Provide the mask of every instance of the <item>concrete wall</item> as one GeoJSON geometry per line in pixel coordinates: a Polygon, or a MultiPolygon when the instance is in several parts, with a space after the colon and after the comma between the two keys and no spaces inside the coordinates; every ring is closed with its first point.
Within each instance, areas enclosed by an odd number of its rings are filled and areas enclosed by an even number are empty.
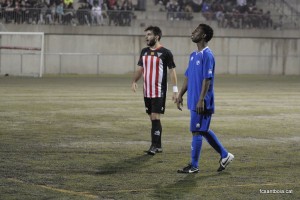
{"type": "MultiPolygon", "coordinates": [[[[46,32],[45,39],[45,53],[44,72],[48,74],[73,73],[78,74],[94,74],[103,73],[116,74],[131,73],[135,69],[141,48],[145,47],[143,27],[130,28],[122,27],[79,27],[31,26],[35,28],[27,31],[41,31],[46,32]]],[[[216,73],[221,74],[269,74],[300,75],[300,36],[299,31],[247,30],[233,30],[219,29],[215,28],[215,38],[209,43],[209,47],[214,51],[217,64],[216,69],[216,73]]],[[[173,52],[177,68],[178,73],[183,73],[187,65],[190,52],[196,49],[195,44],[191,42],[189,36],[194,28],[179,29],[170,27],[163,29],[163,36],[161,43],[173,52]]],[[[12,58],[5,54],[1,54],[1,63],[0,74],[9,73],[14,74],[19,74],[20,58],[12,58]]],[[[27,71],[36,70],[36,64],[33,64],[39,61],[31,55],[31,58],[23,59],[22,67],[27,71]]],[[[33,39],[30,45],[35,46],[40,45],[33,39]]],[[[3,39],[0,45],[7,44],[3,39]]],[[[13,25],[9,31],[15,31],[13,25]]],[[[26,27],[21,31],[26,31],[26,27]]]]}

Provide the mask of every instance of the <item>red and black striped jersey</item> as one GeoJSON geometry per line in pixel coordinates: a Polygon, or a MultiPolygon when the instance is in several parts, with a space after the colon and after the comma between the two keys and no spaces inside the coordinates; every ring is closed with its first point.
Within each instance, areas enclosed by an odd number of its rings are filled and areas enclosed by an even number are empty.
{"type": "Polygon", "coordinates": [[[175,68],[176,66],[174,62],[173,55],[171,51],[161,46],[156,49],[152,49],[149,47],[142,49],[138,63],[139,66],[143,67],[144,85],[144,97],[151,98],[164,97],[166,93],[167,89],[167,69],[175,68]]]}

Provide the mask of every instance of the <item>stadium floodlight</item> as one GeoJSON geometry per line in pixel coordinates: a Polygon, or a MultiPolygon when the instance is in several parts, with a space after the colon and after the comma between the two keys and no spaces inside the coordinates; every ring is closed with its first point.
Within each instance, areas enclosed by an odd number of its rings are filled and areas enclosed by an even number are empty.
{"type": "Polygon", "coordinates": [[[18,76],[35,76],[42,77],[44,69],[44,32],[0,32],[0,74],[6,74],[18,76]]]}

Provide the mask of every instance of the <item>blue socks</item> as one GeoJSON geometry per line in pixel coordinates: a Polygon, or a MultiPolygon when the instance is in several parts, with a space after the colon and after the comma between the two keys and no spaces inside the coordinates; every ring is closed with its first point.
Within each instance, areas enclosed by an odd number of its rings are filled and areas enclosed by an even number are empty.
{"type": "Polygon", "coordinates": [[[191,162],[192,166],[198,168],[199,163],[200,155],[202,144],[202,135],[195,135],[192,137],[191,150],[191,162]]]}
{"type": "Polygon", "coordinates": [[[221,158],[223,158],[227,157],[228,153],[228,151],[226,150],[218,139],[214,132],[211,130],[210,130],[204,135],[203,135],[209,144],[220,154],[221,158]]]}
{"type": "Polygon", "coordinates": [[[218,139],[214,132],[211,130],[209,130],[206,134],[200,135],[202,134],[193,135],[192,139],[191,148],[191,162],[192,166],[198,168],[199,164],[200,155],[202,146],[202,137],[206,137],[205,138],[210,145],[220,154],[221,158],[223,158],[227,157],[228,153],[228,151],[226,150],[218,139]]]}

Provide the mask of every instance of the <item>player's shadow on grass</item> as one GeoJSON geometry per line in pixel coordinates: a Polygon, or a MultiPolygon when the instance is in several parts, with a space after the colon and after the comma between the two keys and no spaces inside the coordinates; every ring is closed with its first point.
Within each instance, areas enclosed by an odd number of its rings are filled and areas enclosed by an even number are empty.
{"type": "Polygon", "coordinates": [[[147,161],[154,157],[153,156],[145,154],[143,155],[139,155],[139,156],[127,159],[122,159],[117,162],[113,163],[108,163],[98,168],[96,174],[99,175],[107,175],[112,174],[125,172],[132,171],[138,171],[141,167],[142,166],[146,165],[147,161]]]}
{"type": "MultiPolygon", "coordinates": [[[[222,175],[229,175],[227,174],[222,174],[223,172],[222,173],[218,173],[205,175],[201,174],[182,174],[182,176],[186,176],[182,179],[175,182],[175,183],[164,186],[163,187],[161,183],[157,185],[152,197],[156,199],[186,199],[188,195],[192,196],[191,191],[198,187],[200,188],[201,186],[201,182],[204,180],[222,175]]],[[[173,172],[176,173],[176,172],[177,171],[173,172]]]]}

